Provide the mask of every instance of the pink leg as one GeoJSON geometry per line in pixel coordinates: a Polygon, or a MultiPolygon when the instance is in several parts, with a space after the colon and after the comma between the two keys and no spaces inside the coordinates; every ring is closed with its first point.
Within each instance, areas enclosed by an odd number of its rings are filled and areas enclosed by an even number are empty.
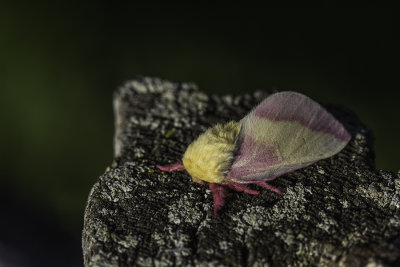
{"type": "MultiPolygon", "coordinates": [[[[214,208],[214,216],[218,216],[218,212],[224,205],[224,199],[227,193],[227,189],[229,189],[240,192],[243,192],[255,195],[260,193],[258,191],[250,189],[244,184],[234,182],[231,182],[227,183],[218,184],[214,183],[210,183],[209,186],[210,190],[213,192],[214,208]]],[[[261,182],[253,182],[250,184],[255,184],[262,187],[266,188],[279,194],[283,194],[282,193],[279,189],[272,186],[263,181],[259,181],[261,182]]]]}
{"type": "Polygon", "coordinates": [[[224,205],[225,204],[224,199],[227,193],[228,188],[236,191],[249,193],[250,194],[258,194],[259,192],[248,188],[244,185],[243,185],[236,183],[230,182],[232,183],[222,184],[210,183],[209,186],[210,190],[213,192],[214,208],[214,216],[218,216],[218,212],[224,205]]]}
{"type": "Polygon", "coordinates": [[[278,188],[274,187],[263,181],[259,181],[261,182],[254,182],[254,184],[259,185],[257,186],[263,187],[270,190],[275,192],[279,194],[283,194],[282,193],[278,188]]]}
{"type": "Polygon", "coordinates": [[[258,191],[247,188],[245,185],[239,183],[231,182],[226,184],[227,187],[235,191],[248,193],[251,194],[259,194],[259,192],[258,191]]]}
{"type": "Polygon", "coordinates": [[[214,216],[218,216],[218,212],[224,205],[224,200],[226,193],[226,191],[225,186],[221,185],[222,184],[210,183],[209,186],[210,190],[213,192],[214,208],[214,216]]]}
{"type": "Polygon", "coordinates": [[[169,172],[176,170],[184,170],[185,168],[182,162],[180,161],[177,162],[169,165],[161,166],[162,165],[157,165],[155,166],[161,170],[169,172]]]}

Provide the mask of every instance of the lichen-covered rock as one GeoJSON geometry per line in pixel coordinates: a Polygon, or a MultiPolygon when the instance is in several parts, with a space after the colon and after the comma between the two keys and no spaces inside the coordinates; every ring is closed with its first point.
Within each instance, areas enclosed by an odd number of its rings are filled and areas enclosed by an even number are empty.
{"type": "Polygon", "coordinates": [[[400,177],[390,172],[374,170],[372,144],[368,130],[349,112],[341,108],[327,106],[328,110],[340,121],[352,135],[352,140],[342,152],[328,159],[322,160],[308,167],[282,176],[272,182],[274,186],[285,189],[283,196],[264,190],[258,196],[234,192],[228,196],[226,204],[218,217],[213,216],[212,208],[213,202],[211,193],[207,187],[192,182],[186,171],[165,173],[155,168],[156,164],[167,164],[179,160],[190,142],[209,127],[218,122],[240,119],[269,94],[262,92],[237,96],[208,96],[191,83],[176,83],[156,78],[139,78],[127,83],[115,93],[114,100],[116,119],[115,150],[115,161],[94,185],[88,199],[83,232],[83,250],[85,266],[225,266],[286,266],[290,265],[363,266],[400,265],[400,177]]]}

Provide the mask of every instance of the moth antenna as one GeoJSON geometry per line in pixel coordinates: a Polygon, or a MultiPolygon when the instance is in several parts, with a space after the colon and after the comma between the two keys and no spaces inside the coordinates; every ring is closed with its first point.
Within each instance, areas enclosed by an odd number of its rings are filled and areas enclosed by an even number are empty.
{"type": "Polygon", "coordinates": [[[161,165],[157,165],[155,166],[161,170],[169,172],[177,170],[184,170],[185,168],[182,162],[183,161],[178,161],[178,162],[171,164],[163,166],[161,165]]]}

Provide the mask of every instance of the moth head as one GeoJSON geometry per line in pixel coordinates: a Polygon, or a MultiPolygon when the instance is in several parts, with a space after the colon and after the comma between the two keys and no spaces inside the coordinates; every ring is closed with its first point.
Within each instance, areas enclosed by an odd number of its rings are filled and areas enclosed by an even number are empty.
{"type": "Polygon", "coordinates": [[[241,127],[239,123],[232,121],[223,125],[219,123],[205,132],[189,145],[182,159],[185,168],[192,177],[194,181],[202,180],[211,183],[220,183],[224,181],[229,170],[230,169],[235,150],[236,144],[241,127]]]}

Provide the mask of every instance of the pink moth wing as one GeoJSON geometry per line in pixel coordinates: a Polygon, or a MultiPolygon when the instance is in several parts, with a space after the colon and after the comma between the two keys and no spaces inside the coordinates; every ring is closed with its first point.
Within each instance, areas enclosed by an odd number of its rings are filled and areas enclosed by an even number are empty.
{"type": "Polygon", "coordinates": [[[253,183],[272,180],[283,174],[309,165],[319,160],[333,156],[345,147],[351,137],[342,125],[329,113],[317,103],[306,96],[295,92],[280,92],[272,95],[259,104],[255,109],[240,121],[241,129],[238,140],[239,147],[233,160],[231,168],[226,178],[237,183],[253,183]]]}

